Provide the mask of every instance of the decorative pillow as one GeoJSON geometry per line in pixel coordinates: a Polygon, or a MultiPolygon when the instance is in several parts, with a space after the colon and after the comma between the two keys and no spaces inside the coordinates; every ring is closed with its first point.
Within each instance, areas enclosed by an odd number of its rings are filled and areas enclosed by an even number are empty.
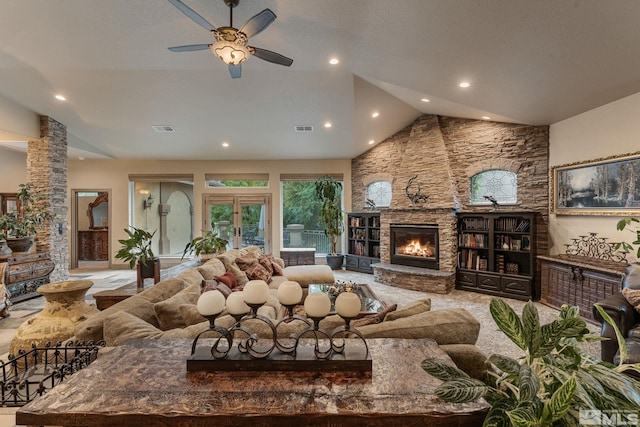
{"type": "Polygon", "coordinates": [[[232,290],[237,287],[237,283],[234,274],[230,271],[220,275],[216,276],[215,279],[222,283],[224,283],[228,288],[232,290]]]}
{"type": "Polygon", "coordinates": [[[212,258],[204,264],[195,268],[200,272],[204,279],[209,280],[213,279],[217,276],[224,274],[226,270],[222,261],[216,258],[212,258]]]}
{"type": "Polygon", "coordinates": [[[393,304],[385,309],[384,311],[374,314],[365,316],[361,318],[353,320],[350,324],[355,327],[359,327],[372,324],[376,324],[382,322],[386,317],[390,313],[396,310],[398,304],[393,304]]]}
{"type": "Polygon", "coordinates": [[[633,289],[625,288],[621,291],[623,295],[627,300],[635,309],[637,311],[640,313],[640,289],[633,289]]]}
{"type": "MultiPolygon", "coordinates": [[[[233,292],[229,287],[215,279],[213,280],[203,280],[201,287],[201,293],[216,290],[220,291],[224,295],[225,299],[233,292]]],[[[197,305],[197,300],[196,303],[197,305]]]]}
{"type": "Polygon", "coordinates": [[[258,262],[258,258],[254,257],[250,255],[247,255],[247,256],[236,258],[235,263],[242,271],[247,271],[251,266],[257,262],[258,262]]]}
{"type": "Polygon", "coordinates": [[[180,304],[196,304],[200,294],[200,290],[199,286],[191,285],[168,299],[157,303],[153,306],[160,330],[167,330],[186,326],[179,308],[180,304]]]}
{"type": "Polygon", "coordinates": [[[200,323],[207,320],[207,319],[202,316],[197,309],[197,305],[193,304],[182,304],[179,306],[179,310],[182,316],[184,324],[188,326],[200,323]]]}
{"type": "Polygon", "coordinates": [[[385,316],[384,321],[392,321],[403,317],[407,317],[427,311],[429,311],[431,307],[431,300],[428,298],[422,300],[416,301],[408,306],[402,309],[394,311],[389,313],[385,316]]]}
{"type": "Polygon", "coordinates": [[[118,311],[111,314],[104,319],[104,338],[108,346],[117,346],[129,339],[137,338],[150,339],[156,339],[161,337],[162,331],[145,321],[124,311],[118,311]]]}
{"type": "Polygon", "coordinates": [[[246,272],[248,278],[252,280],[262,280],[268,283],[271,281],[271,275],[260,263],[256,263],[250,267],[246,272]]]}
{"type": "Polygon", "coordinates": [[[177,274],[176,278],[183,280],[187,285],[199,284],[203,280],[203,276],[202,276],[197,269],[189,269],[177,274]]]}
{"type": "Polygon", "coordinates": [[[232,265],[229,269],[232,273],[236,279],[237,287],[243,287],[249,280],[246,273],[239,268],[238,266],[234,265],[232,265]]]}
{"type": "Polygon", "coordinates": [[[216,257],[216,258],[220,260],[223,264],[224,265],[226,270],[229,270],[230,268],[234,263],[237,257],[237,255],[232,251],[228,251],[216,257]]]}
{"type": "Polygon", "coordinates": [[[274,258],[271,263],[272,267],[272,272],[274,276],[283,276],[283,268],[274,258]]]}
{"type": "Polygon", "coordinates": [[[273,255],[269,254],[267,255],[259,256],[258,261],[269,273],[269,274],[273,274],[273,266],[272,268],[273,255]]]}

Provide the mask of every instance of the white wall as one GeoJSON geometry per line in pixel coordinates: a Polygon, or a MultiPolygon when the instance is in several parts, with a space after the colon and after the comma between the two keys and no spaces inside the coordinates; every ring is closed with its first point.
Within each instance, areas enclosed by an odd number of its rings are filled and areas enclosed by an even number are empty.
{"type": "MultiPolygon", "coordinates": [[[[97,188],[111,190],[111,234],[112,262],[116,268],[118,260],[113,260],[113,255],[118,249],[117,240],[127,237],[123,231],[129,223],[129,174],[194,174],[194,211],[195,231],[207,228],[203,218],[203,194],[218,194],[241,193],[251,194],[271,193],[272,209],[271,213],[273,234],[272,251],[277,254],[281,247],[280,234],[281,214],[279,177],[281,173],[311,173],[343,173],[345,182],[351,182],[351,163],[350,159],[328,160],[264,161],[164,161],[142,160],[81,160],[69,159],[68,190],[87,190],[97,188]],[[266,189],[244,188],[205,188],[205,173],[270,173],[270,187],[266,189]]],[[[351,186],[346,184],[344,197],[347,210],[351,205],[351,186]]]]}
{"type": "MultiPolygon", "coordinates": [[[[593,160],[640,151],[640,93],[638,93],[555,124],[550,126],[550,167],[578,162],[593,160]]],[[[628,240],[633,237],[630,233],[616,231],[616,223],[622,217],[612,216],[573,216],[551,214],[549,220],[550,254],[565,253],[565,244],[571,244],[571,239],[590,232],[597,232],[599,237],[608,237],[611,242],[628,240]]]]}

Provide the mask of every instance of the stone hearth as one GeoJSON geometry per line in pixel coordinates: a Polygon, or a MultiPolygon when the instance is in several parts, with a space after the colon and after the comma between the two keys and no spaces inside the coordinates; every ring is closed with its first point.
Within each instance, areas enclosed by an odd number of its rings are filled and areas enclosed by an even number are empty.
{"type": "Polygon", "coordinates": [[[456,250],[456,218],[452,209],[442,208],[428,208],[417,207],[413,208],[390,209],[381,211],[381,262],[372,265],[375,280],[381,283],[406,289],[445,294],[451,292],[455,286],[456,250]],[[392,224],[437,224],[439,232],[439,270],[391,264],[390,241],[390,226],[392,224]]]}

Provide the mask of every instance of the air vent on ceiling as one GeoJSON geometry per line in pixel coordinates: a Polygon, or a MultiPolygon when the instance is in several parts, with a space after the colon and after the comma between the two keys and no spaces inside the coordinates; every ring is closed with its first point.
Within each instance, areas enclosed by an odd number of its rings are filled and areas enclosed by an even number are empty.
{"type": "Polygon", "coordinates": [[[171,126],[157,125],[152,126],[152,128],[157,132],[175,132],[174,128],[171,126]]]}
{"type": "Polygon", "coordinates": [[[295,131],[298,132],[313,132],[313,126],[303,125],[296,125],[295,127],[295,131]]]}

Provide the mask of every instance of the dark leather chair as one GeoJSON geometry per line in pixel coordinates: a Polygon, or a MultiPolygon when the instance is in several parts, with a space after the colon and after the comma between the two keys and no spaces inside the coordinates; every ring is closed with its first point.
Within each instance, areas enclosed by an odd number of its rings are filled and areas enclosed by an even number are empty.
{"type": "MultiPolygon", "coordinates": [[[[621,293],[617,293],[597,302],[613,320],[615,322],[626,342],[628,355],[624,363],[640,363],[640,314],[625,298],[621,293]]],[[[616,363],[618,360],[618,342],[613,327],[604,321],[594,306],[593,311],[595,319],[602,323],[601,336],[610,339],[601,342],[601,360],[616,363]]],[[[640,289],[640,263],[635,263],[628,266],[623,284],[623,288],[640,289]]]]}

